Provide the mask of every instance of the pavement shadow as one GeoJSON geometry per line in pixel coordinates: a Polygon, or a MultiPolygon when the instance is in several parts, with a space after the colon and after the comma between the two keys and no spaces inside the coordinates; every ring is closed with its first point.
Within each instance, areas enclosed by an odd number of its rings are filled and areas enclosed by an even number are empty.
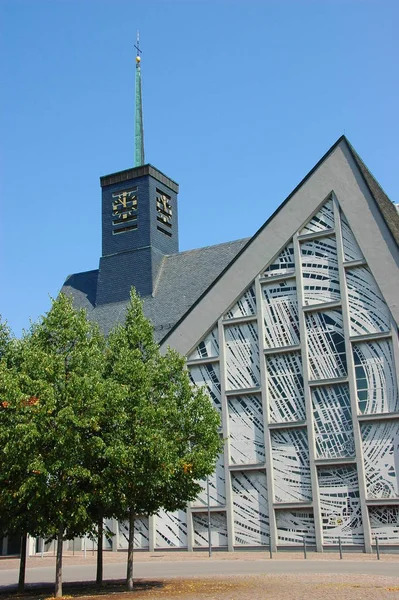
{"type": "MultiPolygon", "coordinates": [[[[95,582],[69,582],[63,584],[63,595],[78,598],[81,596],[99,597],[98,598],[110,596],[112,593],[112,598],[118,599],[117,593],[121,594],[126,593],[126,580],[108,580],[99,588],[97,588],[95,582]]],[[[54,589],[54,584],[44,583],[27,584],[24,592],[18,593],[16,585],[3,587],[0,590],[0,600],[41,600],[46,596],[50,596],[54,589]]],[[[134,589],[132,594],[164,588],[164,582],[159,580],[142,580],[138,579],[134,581],[134,589]]]]}

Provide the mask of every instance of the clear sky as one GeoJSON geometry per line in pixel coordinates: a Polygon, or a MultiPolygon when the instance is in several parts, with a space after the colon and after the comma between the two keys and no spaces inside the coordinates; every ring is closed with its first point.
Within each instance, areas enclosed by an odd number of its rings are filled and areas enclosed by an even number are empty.
{"type": "Polygon", "coordinates": [[[347,136],[393,201],[398,202],[399,4],[397,0],[115,0],[0,0],[1,55],[1,129],[0,312],[17,334],[50,307],[49,295],[55,297],[68,274],[97,268],[101,247],[99,176],[133,167],[134,74],[136,29],[140,29],[141,42],[146,160],[180,183],[179,208],[180,250],[251,236],[256,231],[343,132],[347,136]]]}

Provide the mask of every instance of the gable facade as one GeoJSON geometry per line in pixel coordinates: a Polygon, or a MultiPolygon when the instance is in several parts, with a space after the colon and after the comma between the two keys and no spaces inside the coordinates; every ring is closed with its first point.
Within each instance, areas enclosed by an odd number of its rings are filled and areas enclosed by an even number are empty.
{"type": "MultiPolygon", "coordinates": [[[[399,257],[397,243],[372,194],[346,141],[342,140],[249,243],[167,337],[163,345],[171,345],[187,356],[192,384],[204,386],[221,417],[224,452],[210,481],[212,544],[230,548],[271,545],[272,549],[306,543],[319,549],[339,543],[362,547],[369,553],[377,536],[381,544],[399,544],[399,354],[398,339],[399,257]]],[[[186,548],[208,544],[205,483],[203,495],[185,511],[186,548]]]]}

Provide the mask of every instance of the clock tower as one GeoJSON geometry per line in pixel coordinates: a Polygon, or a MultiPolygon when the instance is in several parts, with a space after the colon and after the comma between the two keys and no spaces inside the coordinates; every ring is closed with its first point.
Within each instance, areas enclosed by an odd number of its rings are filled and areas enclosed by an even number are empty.
{"type": "Polygon", "coordinates": [[[135,164],[133,168],[101,177],[100,181],[102,189],[102,256],[100,260],[99,276],[96,300],[96,305],[124,301],[129,298],[130,289],[133,285],[141,296],[147,296],[153,294],[160,266],[164,255],[178,253],[178,233],[177,204],[178,184],[150,164],[144,164],[144,148],[141,79],[141,52],[137,38],[136,75],[135,146],[135,164]]]}

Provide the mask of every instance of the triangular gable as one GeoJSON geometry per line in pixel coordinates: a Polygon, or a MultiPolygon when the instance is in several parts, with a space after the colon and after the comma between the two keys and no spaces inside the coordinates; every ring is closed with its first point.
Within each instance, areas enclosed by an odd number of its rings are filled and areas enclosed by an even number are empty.
{"type": "MultiPolygon", "coordinates": [[[[321,300],[331,302],[339,298],[339,286],[334,274],[336,270],[334,240],[324,236],[333,226],[332,204],[335,197],[343,214],[341,230],[346,261],[366,261],[369,268],[395,321],[399,324],[399,283],[398,278],[399,250],[394,237],[382,214],[381,207],[373,195],[361,169],[357,157],[345,138],[341,138],[337,142],[266,223],[254,236],[232,262],[180,321],[163,341],[162,347],[170,345],[183,354],[191,352],[206,331],[210,331],[223,314],[231,318],[250,313],[253,300],[251,285],[260,273],[265,279],[280,274],[286,276],[293,272],[291,241],[294,235],[301,235],[303,255],[302,262],[303,276],[309,278],[309,286],[305,286],[305,304],[316,304],[321,300]],[[313,239],[306,248],[306,235],[313,239]],[[326,292],[331,296],[326,299],[326,292]]],[[[287,310],[294,310],[291,305],[288,297],[279,304],[287,310]]],[[[256,382],[256,369],[248,378],[256,382]]]]}

